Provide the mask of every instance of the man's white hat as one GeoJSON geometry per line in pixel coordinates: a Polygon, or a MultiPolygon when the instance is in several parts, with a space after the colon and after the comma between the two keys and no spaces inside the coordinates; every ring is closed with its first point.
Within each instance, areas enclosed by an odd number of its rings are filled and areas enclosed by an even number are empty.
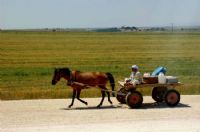
{"type": "Polygon", "coordinates": [[[139,67],[136,65],[132,65],[132,69],[137,69],[138,71],[139,67]]]}

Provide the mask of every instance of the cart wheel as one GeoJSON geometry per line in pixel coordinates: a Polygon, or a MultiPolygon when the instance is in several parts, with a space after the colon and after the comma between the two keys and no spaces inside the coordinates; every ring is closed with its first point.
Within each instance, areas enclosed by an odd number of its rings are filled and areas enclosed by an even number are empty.
{"type": "Polygon", "coordinates": [[[180,96],[179,92],[173,89],[169,90],[168,90],[165,96],[165,101],[168,106],[173,107],[177,105],[180,101],[180,96]]]}
{"type": "Polygon", "coordinates": [[[126,103],[125,98],[128,92],[124,89],[126,88],[121,88],[121,89],[117,91],[117,96],[116,97],[118,101],[122,104],[125,104],[126,103]]]}
{"type": "Polygon", "coordinates": [[[129,92],[126,96],[126,101],[127,105],[131,108],[137,108],[141,106],[143,101],[143,97],[141,93],[137,91],[133,91],[135,92],[129,92]]]}
{"type": "Polygon", "coordinates": [[[167,87],[154,87],[152,91],[152,98],[157,102],[163,102],[164,98],[164,94],[166,93],[167,89],[167,87]]]}

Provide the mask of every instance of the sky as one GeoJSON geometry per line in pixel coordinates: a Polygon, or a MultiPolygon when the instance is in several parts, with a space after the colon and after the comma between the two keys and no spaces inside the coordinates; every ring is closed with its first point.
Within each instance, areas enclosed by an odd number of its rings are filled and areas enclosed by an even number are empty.
{"type": "Polygon", "coordinates": [[[170,26],[173,22],[174,26],[200,26],[200,0],[0,0],[0,29],[16,29],[39,28],[91,28],[110,27],[133,26],[139,27],[154,26],[170,26]]]}

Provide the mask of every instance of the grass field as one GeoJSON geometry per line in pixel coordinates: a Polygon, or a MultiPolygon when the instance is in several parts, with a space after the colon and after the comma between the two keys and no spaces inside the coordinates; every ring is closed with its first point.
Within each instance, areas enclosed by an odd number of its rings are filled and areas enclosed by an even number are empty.
{"type": "MultiPolygon", "coordinates": [[[[171,75],[178,76],[180,81],[186,84],[181,88],[179,88],[181,94],[200,94],[200,33],[153,33],[149,32],[125,33],[106,33],[84,32],[43,32],[1,31],[0,36],[0,98],[4,100],[17,99],[58,98],[66,98],[71,97],[71,88],[67,87],[64,79],[55,86],[50,85],[53,73],[54,67],[68,67],[75,70],[86,71],[94,71],[111,72],[114,76],[116,81],[123,79],[125,77],[129,76],[130,72],[130,67],[133,63],[139,65],[141,73],[152,72],[157,66],[165,66],[167,69],[167,75],[171,75]]],[[[81,96],[84,97],[96,97],[100,95],[100,92],[95,89],[84,90],[81,96]]],[[[146,95],[150,94],[151,89],[140,89],[146,95]]]]}

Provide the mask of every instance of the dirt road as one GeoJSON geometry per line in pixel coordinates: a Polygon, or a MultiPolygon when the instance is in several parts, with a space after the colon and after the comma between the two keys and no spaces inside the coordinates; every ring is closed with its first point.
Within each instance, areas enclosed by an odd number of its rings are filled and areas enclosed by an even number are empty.
{"type": "Polygon", "coordinates": [[[163,103],[159,104],[153,103],[154,101],[148,96],[144,97],[144,103],[141,109],[129,109],[126,105],[122,105],[117,102],[115,98],[112,98],[113,103],[112,107],[108,102],[107,97],[101,109],[96,108],[96,105],[100,102],[100,98],[87,98],[83,100],[87,100],[90,105],[86,106],[76,100],[73,108],[69,109],[67,107],[70,103],[70,99],[31,100],[17,101],[0,101],[0,132],[33,132],[37,131],[42,132],[48,131],[49,132],[63,132],[61,131],[70,132],[109,132],[113,131],[118,132],[131,132],[135,131],[140,132],[149,131],[158,132],[162,131],[166,132],[170,131],[185,132],[200,132],[200,95],[193,95],[191,96],[185,95],[181,97],[181,102],[178,106],[174,108],[170,108],[163,103]]]}

